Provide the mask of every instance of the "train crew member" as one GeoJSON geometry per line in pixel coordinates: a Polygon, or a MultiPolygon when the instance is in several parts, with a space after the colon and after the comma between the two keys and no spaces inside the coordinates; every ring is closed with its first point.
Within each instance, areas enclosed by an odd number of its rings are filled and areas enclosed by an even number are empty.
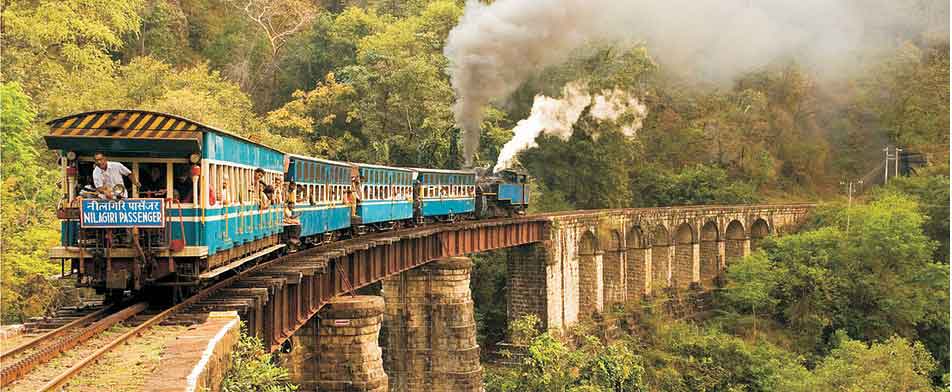
{"type": "Polygon", "coordinates": [[[166,178],[161,167],[158,165],[149,165],[149,167],[145,177],[141,179],[140,194],[144,194],[149,197],[160,196],[164,196],[166,192],[166,178]]]}
{"type": "MultiPolygon", "coordinates": [[[[95,165],[93,172],[93,183],[98,192],[107,199],[113,199],[113,187],[116,185],[123,185],[123,176],[129,176],[133,184],[137,186],[141,185],[131,171],[121,163],[108,161],[102,152],[94,153],[95,165]]],[[[128,198],[128,190],[123,189],[122,198],[128,198]]]]}

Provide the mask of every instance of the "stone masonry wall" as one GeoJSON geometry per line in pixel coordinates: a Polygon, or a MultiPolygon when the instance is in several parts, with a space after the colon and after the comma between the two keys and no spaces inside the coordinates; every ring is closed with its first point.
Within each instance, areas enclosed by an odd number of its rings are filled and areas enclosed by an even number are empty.
{"type": "Polygon", "coordinates": [[[746,240],[737,240],[727,239],[725,244],[726,264],[730,265],[732,261],[745,255],[745,244],[746,240]]]}
{"type": "Polygon", "coordinates": [[[388,375],[384,372],[378,340],[384,304],[382,297],[370,296],[340,296],[334,298],[320,311],[319,332],[319,355],[317,380],[318,390],[332,392],[383,392],[388,390],[388,375]]]}
{"type": "Polygon", "coordinates": [[[384,321],[387,333],[387,345],[384,356],[384,366],[390,378],[390,391],[429,392],[481,391],[482,386],[482,370],[479,360],[479,347],[476,342],[476,328],[473,305],[469,285],[472,262],[469,258],[455,257],[435,261],[385,280],[383,290],[386,306],[384,321]]]}
{"type": "Polygon", "coordinates": [[[543,323],[543,327],[547,327],[548,313],[547,304],[550,297],[548,292],[546,260],[548,256],[548,251],[542,244],[532,244],[511,248],[508,253],[507,262],[508,279],[507,283],[509,294],[507,301],[507,310],[510,320],[517,320],[529,314],[535,314],[543,323]]]}
{"type": "Polygon", "coordinates": [[[711,287],[711,283],[718,273],[718,245],[717,241],[701,241],[700,246],[700,279],[703,286],[711,287]]]}
{"type": "Polygon", "coordinates": [[[626,268],[625,261],[625,253],[620,250],[607,250],[603,257],[603,268],[604,300],[606,307],[610,304],[624,304],[627,298],[626,283],[624,273],[626,268]]]}
{"type": "Polygon", "coordinates": [[[680,289],[684,289],[689,287],[692,281],[693,271],[693,249],[692,244],[688,243],[689,244],[677,244],[675,247],[675,259],[673,263],[675,266],[673,277],[674,286],[680,289]]]}
{"type": "Polygon", "coordinates": [[[648,274],[648,261],[650,258],[650,249],[629,248],[626,253],[627,265],[627,280],[628,301],[636,301],[641,299],[647,291],[646,286],[649,286],[646,281],[648,274]]]}

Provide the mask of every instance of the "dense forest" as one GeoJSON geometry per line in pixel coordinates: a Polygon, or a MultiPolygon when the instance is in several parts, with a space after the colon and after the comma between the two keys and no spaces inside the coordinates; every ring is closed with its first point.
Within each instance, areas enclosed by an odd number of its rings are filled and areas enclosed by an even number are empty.
{"type": "MultiPolygon", "coordinates": [[[[567,338],[532,330],[532,321],[505,327],[505,305],[495,293],[505,288],[498,256],[482,257],[476,267],[478,315],[485,345],[499,339],[507,328],[516,328],[532,350],[522,367],[491,373],[487,381],[490,390],[927,390],[949,383],[949,37],[946,25],[898,35],[894,43],[856,57],[849,71],[831,79],[795,58],[780,58],[725,81],[707,81],[659,58],[643,41],[595,42],[529,77],[507,98],[484,109],[476,166],[492,166],[519,121],[530,115],[535,95],[560,96],[566,84],[582,79],[591,89],[619,89],[637,96],[647,109],[637,133],[626,132],[624,123],[596,121],[584,112],[568,137],[543,135],[517,157],[534,179],[534,211],[696,204],[827,201],[802,233],[772,240],[758,253],[730,267],[716,301],[723,313],[700,324],[678,322],[661,328],[663,315],[642,314],[644,325],[620,341],[603,342],[582,331],[567,338]],[[865,193],[847,210],[840,182],[861,178],[881,164],[885,144],[924,154],[928,162],[913,176],[865,193]]],[[[461,135],[452,110],[455,99],[443,47],[465,10],[463,0],[38,0],[3,2],[0,89],[2,145],[2,321],[16,322],[45,313],[62,300],[55,279],[61,268],[47,259],[48,249],[59,241],[57,157],[44,146],[45,121],[76,112],[108,108],[138,108],[169,112],[207,123],[283,150],[341,160],[450,168],[462,166],[461,135]]],[[[912,1],[922,15],[935,11],[928,2],[912,1]]]]}

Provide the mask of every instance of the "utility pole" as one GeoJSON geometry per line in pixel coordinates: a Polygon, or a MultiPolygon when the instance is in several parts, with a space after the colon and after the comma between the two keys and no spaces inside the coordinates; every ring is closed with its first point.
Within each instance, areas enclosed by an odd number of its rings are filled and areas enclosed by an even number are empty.
{"type": "Polygon", "coordinates": [[[900,176],[899,169],[899,165],[900,157],[902,150],[902,149],[897,147],[893,150],[895,150],[894,157],[894,177],[896,177],[900,176]]]}
{"type": "Polygon", "coordinates": [[[888,170],[889,154],[888,150],[889,150],[888,146],[883,149],[885,155],[884,166],[884,185],[888,183],[888,170]]]}
{"type": "Polygon", "coordinates": [[[846,233],[848,238],[850,227],[850,215],[852,200],[852,196],[855,189],[854,184],[861,185],[863,184],[863,180],[859,180],[855,181],[844,182],[842,180],[839,184],[847,186],[848,202],[846,214],[847,219],[846,224],[846,233]]]}
{"type": "Polygon", "coordinates": [[[889,172],[888,174],[889,162],[891,159],[894,163],[894,177],[899,176],[899,169],[900,153],[904,150],[895,146],[894,149],[893,154],[889,154],[889,148],[888,146],[883,149],[885,157],[884,160],[884,185],[888,184],[889,172]]]}

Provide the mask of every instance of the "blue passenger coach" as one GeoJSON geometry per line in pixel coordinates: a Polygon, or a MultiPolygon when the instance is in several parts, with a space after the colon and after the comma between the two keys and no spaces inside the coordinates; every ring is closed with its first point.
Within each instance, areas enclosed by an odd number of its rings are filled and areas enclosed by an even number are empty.
{"type": "Polygon", "coordinates": [[[353,163],[359,170],[359,177],[356,215],[354,224],[379,226],[393,226],[398,222],[412,219],[413,215],[412,183],[414,172],[409,169],[358,163],[353,163]]]}
{"type": "Polygon", "coordinates": [[[301,223],[301,231],[300,236],[306,239],[317,240],[309,237],[321,234],[326,234],[349,228],[352,209],[347,203],[346,196],[351,187],[350,179],[352,168],[352,164],[289,154],[289,165],[285,180],[296,185],[292,193],[295,201],[295,209],[299,216],[301,223]]]}
{"type": "Polygon", "coordinates": [[[77,276],[77,284],[115,295],[125,290],[137,290],[162,280],[194,281],[214,277],[240,263],[282,248],[277,239],[283,230],[280,203],[283,195],[278,191],[265,198],[260,190],[266,185],[277,188],[284,175],[284,153],[208,125],[170,114],[149,111],[120,109],[79,113],[50,121],[51,132],[44,138],[50,149],[58,150],[64,179],[61,190],[63,197],[57,212],[62,224],[62,242],[51,250],[51,258],[63,260],[77,276]],[[85,224],[81,206],[104,202],[106,198],[116,199],[123,195],[130,200],[129,206],[142,199],[161,200],[165,216],[161,227],[141,226],[118,219],[100,228],[85,224]],[[110,164],[122,164],[131,172],[108,193],[95,190],[93,174],[96,153],[101,153],[110,164]],[[254,172],[258,169],[263,172],[256,181],[254,172]]]}
{"type": "Polygon", "coordinates": [[[418,197],[416,209],[416,216],[426,219],[446,220],[461,216],[467,216],[475,212],[475,190],[476,182],[475,173],[471,171],[448,170],[416,168],[417,178],[417,192],[418,197]]]}

